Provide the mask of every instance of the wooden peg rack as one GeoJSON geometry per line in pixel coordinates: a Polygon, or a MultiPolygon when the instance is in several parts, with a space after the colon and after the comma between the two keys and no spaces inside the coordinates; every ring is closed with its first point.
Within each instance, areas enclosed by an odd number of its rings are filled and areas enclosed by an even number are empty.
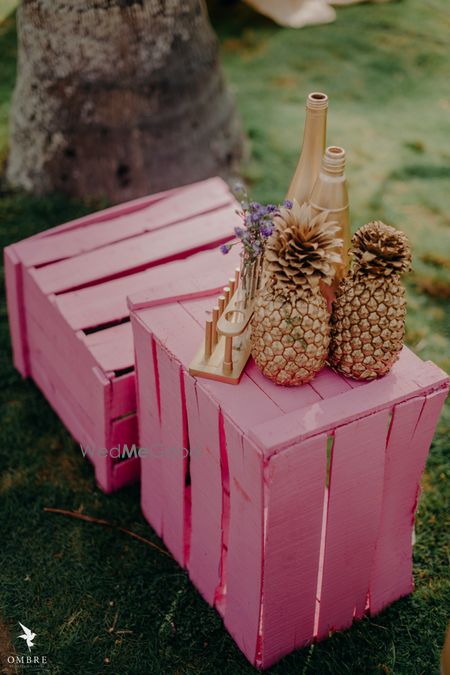
{"type": "Polygon", "coordinates": [[[239,269],[236,269],[234,277],[229,279],[212,312],[212,318],[205,321],[205,336],[201,346],[189,366],[189,373],[193,375],[232,384],[238,384],[251,351],[250,340],[250,322],[253,312],[254,301],[246,299],[240,283],[239,269]]]}

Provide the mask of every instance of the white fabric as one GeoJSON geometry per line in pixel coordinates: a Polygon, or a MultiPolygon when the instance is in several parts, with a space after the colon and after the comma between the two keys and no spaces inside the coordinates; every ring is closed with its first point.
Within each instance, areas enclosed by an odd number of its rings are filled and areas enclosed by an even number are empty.
{"type": "MultiPolygon", "coordinates": [[[[280,25],[290,27],[299,28],[305,26],[329,23],[335,20],[336,16],[335,9],[330,5],[348,5],[366,1],[368,0],[244,0],[256,10],[270,18],[280,25]]],[[[384,2],[389,0],[371,0],[374,2],[384,2]]]]}
{"type": "Polygon", "coordinates": [[[330,5],[327,0],[246,0],[247,4],[251,5],[254,9],[274,20],[279,25],[298,28],[309,25],[328,23],[335,20],[335,11],[330,5]]]}

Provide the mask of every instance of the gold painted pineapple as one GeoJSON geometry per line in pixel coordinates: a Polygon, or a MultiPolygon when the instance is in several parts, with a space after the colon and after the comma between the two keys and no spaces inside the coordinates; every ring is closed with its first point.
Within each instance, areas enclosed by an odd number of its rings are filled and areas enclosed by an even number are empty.
{"type": "Polygon", "coordinates": [[[252,356],[263,374],[278,384],[292,386],[308,382],[324,365],[327,358],[330,336],[330,317],[325,300],[320,289],[320,281],[330,283],[335,273],[335,266],[341,262],[342,240],[335,237],[339,229],[337,222],[327,220],[329,213],[323,212],[314,217],[310,205],[294,203],[293,209],[281,209],[280,215],[276,217],[274,231],[266,246],[264,268],[266,283],[256,299],[252,323],[252,356]]]}
{"type": "Polygon", "coordinates": [[[334,369],[351,378],[368,380],[385,375],[396,361],[403,346],[406,308],[405,292],[399,276],[410,269],[412,259],[409,243],[405,234],[379,221],[374,221],[363,226],[353,235],[351,255],[354,261],[352,269],[337,288],[331,320],[332,327],[329,362],[334,369]]]}

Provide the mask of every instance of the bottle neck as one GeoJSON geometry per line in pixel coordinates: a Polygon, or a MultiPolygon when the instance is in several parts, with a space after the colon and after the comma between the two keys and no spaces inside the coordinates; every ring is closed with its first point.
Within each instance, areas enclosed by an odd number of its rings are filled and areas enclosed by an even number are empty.
{"type": "Polygon", "coordinates": [[[322,160],[321,168],[321,172],[328,176],[343,177],[345,172],[345,164],[346,154],[344,149],[337,146],[329,146],[326,150],[322,160]]]}
{"type": "Polygon", "coordinates": [[[328,106],[328,98],[325,94],[317,93],[313,93],[308,96],[306,104],[306,114],[302,148],[302,153],[311,146],[316,146],[319,140],[323,152],[325,148],[326,138],[326,125],[328,106]]]}
{"type": "Polygon", "coordinates": [[[287,199],[296,199],[300,204],[308,200],[314,184],[318,176],[326,142],[326,128],[328,101],[327,95],[320,93],[313,93],[308,96],[306,106],[306,115],[301,154],[287,194],[287,199]]]}
{"type": "Polygon", "coordinates": [[[320,92],[313,92],[308,95],[306,103],[306,109],[310,111],[326,111],[328,108],[328,99],[327,95],[320,92]]]}

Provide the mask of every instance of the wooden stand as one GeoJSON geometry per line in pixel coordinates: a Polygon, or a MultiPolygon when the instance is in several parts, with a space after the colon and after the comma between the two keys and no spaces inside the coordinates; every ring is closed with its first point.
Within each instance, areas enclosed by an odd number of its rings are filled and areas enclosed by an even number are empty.
{"type": "Polygon", "coordinates": [[[371,382],[353,382],[325,368],[311,382],[299,387],[279,387],[262,375],[250,358],[237,388],[215,380],[193,377],[187,371],[193,350],[203,337],[205,312],[211,307],[209,297],[132,310],[138,389],[140,446],[150,450],[141,463],[141,496],[143,513],[208,603],[216,608],[233,638],[252,664],[265,669],[293,650],[327,637],[331,631],[347,630],[355,620],[374,615],[413,589],[411,537],[422,472],[448,385],[447,375],[430,362],[424,363],[405,347],[389,375],[371,382]]]}
{"type": "Polygon", "coordinates": [[[137,427],[133,337],[128,317],[127,296],[141,291],[143,306],[149,298],[155,302],[217,294],[231,265],[238,265],[239,255],[234,247],[226,258],[218,250],[219,245],[233,236],[233,226],[241,221],[235,213],[236,203],[224,182],[217,178],[133,201],[65,224],[19,242],[4,249],[9,320],[15,365],[23,376],[31,376],[77,441],[93,451],[85,456],[94,464],[98,485],[106,492],[111,492],[138,479],[140,460],[136,457],[118,459],[102,451],[137,443],[137,427]]]}
{"type": "Polygon", "coordinates": [[[250,354],[250,330],[249,323],[253,313],[254,301],[249,301],[245,299],[240,282],[239,269],[236,269],[234,278],[229,279],[228,285],[223,288],[223,293],[219,296],[217,305],[212,309],[212,318],[205,321],[205,336],[201,346],[189,366],[189,374],[232,384],[238,384],[250,354]]]}

